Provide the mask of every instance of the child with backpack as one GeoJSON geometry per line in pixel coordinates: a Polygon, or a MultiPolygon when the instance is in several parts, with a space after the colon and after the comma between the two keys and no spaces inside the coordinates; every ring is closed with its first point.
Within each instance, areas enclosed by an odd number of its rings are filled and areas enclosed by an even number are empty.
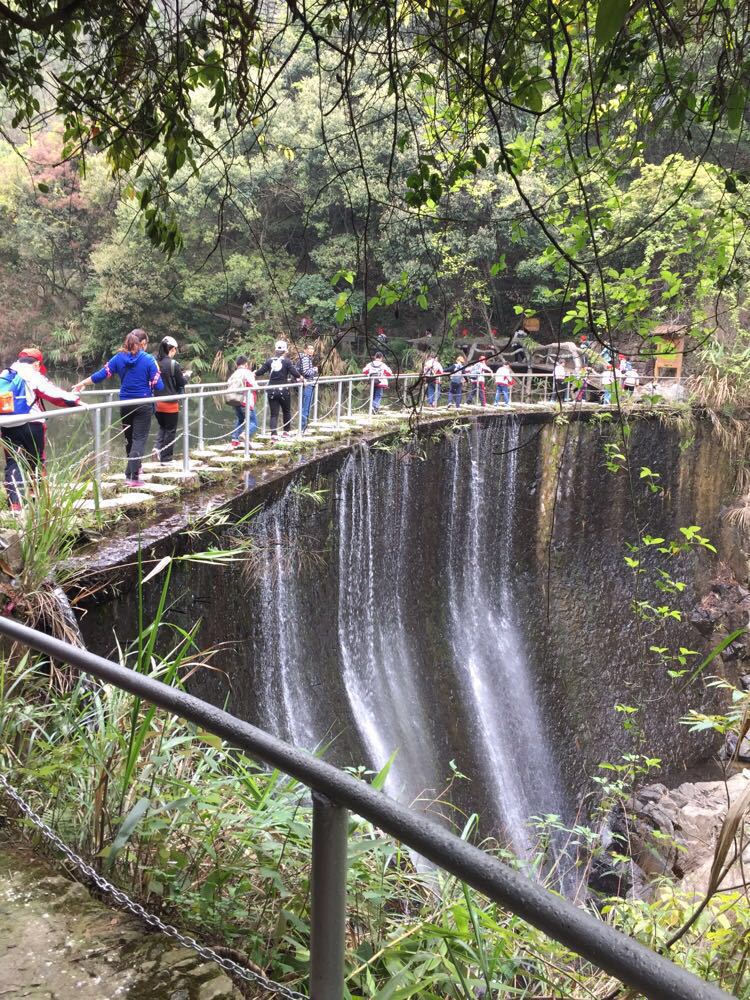
{"type": "Polygon", "coordinates": [[[253,370],[248,359],[245,355],[239,355],[235,362],[236,367],[230,376],[227,385],[226,403],[234,409],[237,422],[231,434],[231,446],[236,449],[240,444],[240,438],[244,435],[246,422],[246,405],[249,406],[248,434],[251,439],[258,430],[257,422],[256,405],[258,384],[253,370]]]}

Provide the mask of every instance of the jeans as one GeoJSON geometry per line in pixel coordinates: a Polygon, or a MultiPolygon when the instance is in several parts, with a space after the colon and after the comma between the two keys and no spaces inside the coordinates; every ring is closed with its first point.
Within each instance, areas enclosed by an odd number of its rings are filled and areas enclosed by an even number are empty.
{"type": "Polygon", "coordinates": [[[438,381],[428,381],[427,384],[426,396],[427,406],[437,406],[440,395],[440,385],[438,381]]]}
{"type": "Polygon", "coordinates": [[[500,403],[501,397],[507,407],[510,403],[510,387],[507,385],[496,384],[495,400],[494,401],[496,406],[500,403]]]}
{"type": "Polygon", "coordinates": [[[127,460],[125,476],[127,480],[135,480],[139,478],[142,460],[145,450],[149,432],[153,410],[152,403],[132,406],[122,406],[121,411],[121,421],[124,432],[127,460]]]}
{"type": "Polygon", "coordinates": [[[304,431],[309,421],[309,416],[312,403],[314,396],[314,384],[306,384],[303,389],[301,407],[302,411],[301,416],[301,428],[304,431]]]}
{"type": "Polygon", "coordinates": [[[33,422],[25,425],[2,428],[2,438],[5,455],[5,468],[4,481],[9,503],[19,505],[24,492],[24,481],[29,474],[35,476],[44,466],[46,429],[43,423],[33,422]]]}
{"type": "Polygon", "coordinates": [[[471,404],[478,398],[482,406],[486,406],[486,391],[484,382],[472,382],[467,403],[471,404]]]}
{"type": "Polygon", "coordinates": [[[462,382],[454,382],[451,380],[448,391],[448,406],[454,405],[456,408],[460,407],[462,399],[462,382]]]}
{"type": "Polygon", "coordinates": [[[373,412],[377,412],[380,406],[384,390],[384,387],[378,386],[373,386],[372,407],[373,412]]]}
{"type": "MultiPolygon", "coordinates": [[[[245,407],[240,405],[235,405],[233,408],[235,412],[237,422],[232,432],[231,437],[231,441],[239,441],[240,437],[244,434],[245,426],[245,407]]],[[[257,431],[257,417],[254,406],[249,411],[248,431],[250,439],[257,431]]]]}
{"type": "Polygon", "coordinates": [[[159,427],[154,446],[158,453],[160,462],[169,462],[173,460],[174,445],[179,416],[179,412],[161,412],[157,410],[155,414],[157,423],[159,427]]]}
{"type": "Polygon", "coordinates": [[[289,432],[291,427],[291,402],[289,390],[285,389],[275,389],[268,392],[268,402],[270,413],[270,428],[271,436],[275,438],[279,411],[281,410],[283,418],[283,423],[282,428],[284,432],[289,432]]]}

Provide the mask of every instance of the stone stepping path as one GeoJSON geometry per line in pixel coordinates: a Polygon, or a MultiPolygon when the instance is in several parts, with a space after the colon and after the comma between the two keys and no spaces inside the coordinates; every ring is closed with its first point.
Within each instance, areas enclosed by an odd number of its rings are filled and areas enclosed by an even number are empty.
{"type": "MultiPolygon", "coordinates": [[[[301,436],[296,432],[287,438],[272,439],[267,431],[258,433],[253,442],[261,447],[251,447],[249,456],[245,457],[244,446],[232,450],[228,441],[206,445],[191,452],[191,468],[189,473],[184,473],[182,456],[167,464],[149,460],[143,461],[141,477],[144,485],[135,489],[126,486],[124,472],[108,473],[103,477],[100,488],[99,509],[107,511],[120,509],[130,510],[139,506],[152,506],[161,499],[171,500],[182,491],[197,488],[201,483],[216,482],[256,464],[288,462],[295,456],[332,442],[338,437],[344,438],[371,427],[380,429],[399,424],[410,417],[411,411],[385,410],[373,416],[363,413],[342,417],[340,422],[325,420],[310,426],[309,432],[301,436]]],[[[79,509],[88,512],[96,510],[93,487],[87,497],[78,502],[79,509]]],[[[445,417],[445,411],[438,411],[435,416],[445,417]]],[[[434,414],[428,413],[424,417],[430,418],[434,414]]]]}

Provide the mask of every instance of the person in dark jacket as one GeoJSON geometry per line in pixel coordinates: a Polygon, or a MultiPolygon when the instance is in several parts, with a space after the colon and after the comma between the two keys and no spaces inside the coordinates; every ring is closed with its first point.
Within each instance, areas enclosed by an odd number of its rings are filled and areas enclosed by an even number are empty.
{"type": "MultiPolygon", "coordinates": [[[[122,350],[115,355],[99,370],[73,387],[73,392],[78,392],[87,384],[97,384],[115,375],[120,377],[120,400],[143,400],[153,396],[154,391],[164,389],[164,384],[154,357],[142,350],[140,338],[144,331],[137,329],[127,335],[122,350]]],[[[126,484],[131,487],[139,487],[145,485],[140,479],[141,465],[150,427],[154,404],[141,402],[122,406],[120,410],[127,454],[126,484]]]]}
{"type": "Polygon", "coordinates": [[[155,406],[156,421],[159,426],[152,457],[164,464],[172,461],[180,406],[179,401],[169,401],[161,402],[158,398],[159,393],[168,396],[182,394],[185,390],[186,378],[180,365],[175,359],[178,349],[177,341],[168,335],[161,341],[156,360],[164,387],[157,395],[155,406]]]}
{"type": "Polygon", "coordinates": [[[292,381],[303,381],[302,377],[298,369],[286,355],[287,349],[287,342],[279,339],[275,346],[275,355],[267,360],[255,373],[258,379],[268,374],[268,384],[267,395],[270,414],[270,431],[272,440],[277,437],[277,426],[279,411],[283,413],[283,429],[282,434],[285,438],[290,436],[291,418],[291,403],[289,389],[285,387],[292,381]]]}

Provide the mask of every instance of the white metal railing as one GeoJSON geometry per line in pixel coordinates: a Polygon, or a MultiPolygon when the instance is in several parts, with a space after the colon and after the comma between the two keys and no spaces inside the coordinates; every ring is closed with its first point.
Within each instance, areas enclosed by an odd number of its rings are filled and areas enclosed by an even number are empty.
{"type": "MultiPolygon", "coordinates": [[[[92,389],[82,393],[84,406],[50,409],[41,414],[0,416],[0,426],[17,426],[31,421],[69,419],[84,412],[91,415],[95,480],[100,483],[109,455],[109,439],[115,412],[123,406],[154,404],[155,397],[121,400],[116,389],[92,389]]],[[[328,421],[340,426],[343,421],[358,415],[373,416],[375,388],[380,379],[368,375],[319,376],[314,382],[308,427],[328,421]]],[[[212,436],[207,434],[206,401],[221,402],[227,394],[227,382],[191,383],[182,394],[156,396],[160,402],[181,402],[180,428],[173,444],[181,443],[182,468],[185,474],[190,472],[192,446],[202,452],[207,442],[229,438],[231,429],[212,436]]],[[[600,373],[596,373],[584,384],[579,373],[571,373],[558,386],[552,374],[514,373],[509,393],[509,404],[573,403],[592,396],[601,397],[600,373]]],[[[459,395],[449,393],[449,374],[436,376],[438,387],[436,409],[447,410],[451,404],[493,406],[496,398],[495,376],[487,373],[481,383],[473,382],[467,366],[459,395]]],[[[302,434],[303,392],[310,382],[289,383],[285,386],[271,386],[267,383],[259,384],[256,390],[246,389],[244,454],[250,456],[250,396],[257,390],[256,414],[262,400],[258,430],[263,437],[268,430],[268,392],[281,387],[290,390],[294,407],[293,425],[302,434]]],[[[408,408],[425,405],[429,382],[421,373],[397,373],[386,377],[389,386],[383,398],[408,408]]],[[[656,395],[672,396],[680,380],[675,378],[648,380],[640,378],[639,395],[652,389],[656,395]]],[[[612,401],[629,395],[619,378],[616,388],[610,387],[612,401]]]]}

